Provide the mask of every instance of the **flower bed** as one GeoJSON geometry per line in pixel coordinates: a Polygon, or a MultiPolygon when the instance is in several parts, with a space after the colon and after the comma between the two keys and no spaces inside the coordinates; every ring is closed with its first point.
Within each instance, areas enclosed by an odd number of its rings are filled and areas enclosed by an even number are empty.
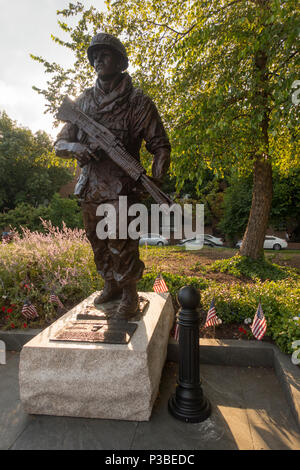
{"type": "MultiPolygon", "coordinates": [[[[103,281],[97,273],[91,248],[83,230],[72,230],[65,227],[61,230],[54,227],[49,222],[44,222],[45,234],[24,230],[22,236],[16,234],[12,243],[0,245],[0,329],[5,330],[35,328],[42,328],[50,324],[66,311],[103,286],[103,281]],[[35,307],[39,316],[33,320],[26,319],[22,314],[22,308],[26,299],[30,300],[35,307]],[[49,300],[53,290],[65,307],[63,309],[49,300]]],[[[162,271],[162,273],[177,309],[176,295],[182,286],[192,285],[201,291],[201,319],[204,319],[213,296],[218,317],[222,319],[223,326],[215,328],[225,328],[227,332],[231,324],[239,333],[239,337],[253,338],[249,324],[244,321],[254,316],[260,300],[267,323],[267,331],[265,337],[274,341],[284,353],[293,353],[292,343],[300,338],[300,322],[299,315],[300,293],[299,276],[295,270],[263,263],[249,266],[246,262],[235,257],[213,263],[207,270],[227,270],[237,278],[235,283],[219,282],[210,278],[203,271],[200,278],[162,271]],[[244,282],[247,275],[252,282],[244,282]]],[[[146,254],[145,248],[141,248],[141,256],[147,264],[147,271],[137,286],[140,291],[152,291],[154,281],[160,269],[151,256],[152,248],[148,246],[146,254]]],[[[171,246],[169,251],[165,248],[158,252],[164,256],[174,257],[173,262],[179,255],[171,246]]],[[[178,272],[182,266],[182,259],[178,258],[178,272]]],[[[159,251],[153,247],[153,254],[159,251]]]]}
{"type": "Polygon", "coordinates": [[[61,313],[75,305],[95,291],[102,288],[103,282],[97,273],[89,243],[86,238],[84,230],[75,230],[69,229],[65,226],[61,230],[44,221],[44,226],[46,233],[31,232],[25,229],[21,238],[16,232],[13,243],[7,244],[0,244],[0,294],[1,304],[0,329],[6,329],[36,327],[43,327],[53,322],[61,313]],[[39,316],[31,321],[27,321],[21,314],[22,308],[26,299],[30,300],[35,307],[39,316]],[[49,301],[51,292],[55,292],[65,308],[61,309],[54,303],[49,301]]]}

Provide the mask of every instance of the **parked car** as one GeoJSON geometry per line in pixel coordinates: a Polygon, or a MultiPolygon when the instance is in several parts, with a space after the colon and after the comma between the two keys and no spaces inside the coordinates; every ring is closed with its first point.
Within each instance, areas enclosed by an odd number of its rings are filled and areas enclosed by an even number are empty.
{"type": "Polygon", "coordinates": [[[199,238],[193,237],[193,238],[184,239],[177,243],[177,246],[179,246],[183,247],[188,250],[192,250],[201,249],[205,243],[206,242],[200,242],[199,238]]]}
{"type": "Polygon", "coordinates": [[[187,241],[182,245],[184,246],[186,250],[198,250],[202,249],[204,244],[205,244],[204,240],[202,240],[194,238],[195,239],[187,241]]]}
{"type": "Polygon", "coordinates": [[[147,242],[147,245],[161,246],[165,246],[169,244],[169,242],[166,238],[159,234],[155,234],[151,233],[149,234],[145,234],[140,237],[139,244],[141,246],[145,245],[147,242]]]}
{"type": "MultiPolygon", "coordinates": [[[[214,246],[223,246],[223,242],[221,238],[217,238],[210,235],[205,234],[204,236],[204,240],[203,244],[207,246],[213,247],[214,246]]],[[[194,238],[185,239],[181,240],[177,245],[180,246],[184,246],[188,243],[192,243],[195,244],[196,242],[196,237],[192,237],[194,238]]],[[[199,245],[199,240],[198,243],[199,245]]]]}
{"type": "Polygon", "coordinates": [[[223,239],[221,238],[215,237],[209,234],[205,234],[204,237],[204,244],[210,246],[214,247],[215,246],[223,246],[223,239]]]}
{"type": "MultiPolygon", "coordinates": [[[[269,235],[265,236],[265,239],[263,247],[265,249],[269,249],[278,250],[282,249],[287,248],[288,244],[286,241],[286,240],[273,236],[267,236],[269,235]]],[[[243,240],[239,240],[236,244],[236,247],[239,248],[241,247],[242,241],[243,240]]]]}

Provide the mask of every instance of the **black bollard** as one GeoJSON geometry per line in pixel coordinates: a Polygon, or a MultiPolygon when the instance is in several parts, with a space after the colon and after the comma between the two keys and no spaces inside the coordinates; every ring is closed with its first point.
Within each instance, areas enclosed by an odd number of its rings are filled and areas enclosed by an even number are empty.
{"type": "Polygon", "coordinates": [[[203,394],[200,378],[199,353],[199,316],[197,310],[200,300],[200,294],[196,289],[190,286],[187,286],[180,289],[178,296],[178,300],[182,308],[181,309],[177,322],[179,326],[179,376],[175,393],[170,398],[168,404],[169,412],[176,418],[188,422],[199,422],[203,421],[209,417],[211,412],[211,404],[203,394]]]}

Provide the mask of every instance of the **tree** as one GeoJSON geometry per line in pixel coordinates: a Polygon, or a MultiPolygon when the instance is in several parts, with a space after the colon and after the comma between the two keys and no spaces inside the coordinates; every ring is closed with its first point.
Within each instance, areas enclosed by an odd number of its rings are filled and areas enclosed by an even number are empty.
{"type": "Polygon", "coordinates": [[[53,150],[53,144],[48,135],[44,132],[39,131],[35,135],[28,129],[19,126],[13,121],[4,112],[0,114],[0,131],[1,135],[0,142],[0,210],[4,210],[14,209],[16,205],[22,202],[35,206],[49,202],[55,192],[59,190],[61,186],[72,180],[73,176],[71,171],[67,167],[69,164],[56,157],[53,150]]]}
{"type": "MultiPolygon", "coordinates": [[[[275,230],[288,231],[291,235],[300,225],[300,169],[291,169],[287,175],[282,175],[276,168],[273,173],[273,196],[269,222],[275,230]]],[[[238,177],[233,174],[229,180],[229,185],[224,194],[224,211],[221,219],[219,223],[219,228],[227,237],[230,241],[235,242],[240,238],[242,238],[247,226],[251,205],[251,196],[253,189],[253,182],[251,176],[238,177]]]]}
{"type": "Polygon", "coordinates": [[[25,227],[32,231],[37,231],[42,232],[45,230],[41,219],[51,221],[52,225],[56,227],[63,228],[64,223],[68,228],[83,228],[83,222],[81,210],[75,197],[73,198],[61,198],[58,193],[55,193],[52,198],[48,206],[40,205],[35,207],[27,203],[23,202],[16,206],[15,208],[4,213],[0,213],[0,230],[9,229],[9,226],[21,232],[21,227],[25,227]]]}
{"type": "Polygon", "coordinates": [[[70,39],[66,41],[53,37],[55,41],[71,50],[75,56],[74,68],[67,70],[40,57],[34,56],[52,76],[47,90],[39,90],[48,100],[47,111],[54,113],[66,92],[73,95],[92,83],[92,71],[86,59],[86,51],[92,35],[101,29],[117,35],[123,40],[129,51],[135,82],[153,97],[164,117],[171,139],[173,151],[171,173],[176,176],[179,190],[187,178],[194,181],[200,192],[204,168],[211,168],[218,177],[233,167],[241,174],[253,174],[253,188],[251,209],[240,254],[257,259],[263,256],[263,244],[272,201],[272,171],[275,166],[284,172],[289,167],[299,165],[299,124],[296,104],[292,102],[292,86],[298,77],[299,38],[298,31],[299,9],[297,0],[231,0],[216,1],[182,0],[178,3],[171,0],[125,0],[121,2],[107,1],[108,13],[99,12],[93,7],[86,9],[80,1],[57,13],[62,17],[79,16],[78,24],[72,28],[62,21],[58,22],[63,31],[69,34],[70,39]]]}

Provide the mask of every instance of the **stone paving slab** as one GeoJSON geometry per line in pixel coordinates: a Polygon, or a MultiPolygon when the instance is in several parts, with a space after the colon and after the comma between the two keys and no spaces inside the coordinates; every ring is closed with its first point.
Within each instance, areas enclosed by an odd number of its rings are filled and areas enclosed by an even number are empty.
{"type": "Polygon", "coordinates": [[[202,423],[184,423],[173,418],[168,412],[167,407],[168,399],[175,389],[178,371],[178,365],[173,362],[167,362],[164,369],[158,398],[155,403],[150,422],[137,422],[46,416],[26,415],[19,400],[18,377],[18,367],[19,353],[8,352],[7,357],[7,365],[0,365],[0,449],[46,449],[57,450],[61,449],[148,450],[217,450],[300,449],[300,434],[295,420],[274,370],[270,368],[253,368],[229,366],[201,365],[201,375],[204,393],[212,403],[212,415],[202,423]]]}
{"type": "MultiPolygon", "coordinates": [[[[278,378],[286,398],[300,429],[300,367],[291,363],[291,356],[282,353],[275,345],[262,341],[224,340],[206,339],[200,338],[200,363],[204,364],[249,367],[272,367],[278,378]]],[[[31,331],[6,332],[0,331],[0,337],[6,344],[6,349],[20,351],[25,343],[36,335],[41,330],[29,330],[31,331]]],[[[179,349],[178,344],[171,336],[169,339],[167,360],[177,362],[179,357],[179,349]]]]}
{"type": "Polygon", "coordinates": [[[19,361],[19,353],[6,352],[7,365],[0,365],[0,450],[8,449],[17,438],[23,431],[30,421],[32,419],[23,410],[19,397],[18,369],[19,361]]]}
{"type": "Polygon", "coordinates": [[[262,368],[202,365],[201,371],[203,386],[215,407],[219,410],[228,425],[236,443],[240,450],[259,450],[266,449],[279,450],[288,449],[292,450],[300,449],[300,433],[292,412],[286,400],[285,395],[275,374],[271,368],[262,368]]]}
{"type": "MultiPolygon", "coordinates": [[[[200,338],[200,363],[205,364],[244,367],[272,367],[278,379],[287,401],[300,430],[300,367],[292,363],[290,355],[282,353],[276,345],[266,342],[251,340],[253,341],[232,340],[208,339],[200,338]]],[[[179,345],[173,338],[169,338],[168,353],[167,359],[170,361],[178,362],[179,358],[179,345]]]]}

